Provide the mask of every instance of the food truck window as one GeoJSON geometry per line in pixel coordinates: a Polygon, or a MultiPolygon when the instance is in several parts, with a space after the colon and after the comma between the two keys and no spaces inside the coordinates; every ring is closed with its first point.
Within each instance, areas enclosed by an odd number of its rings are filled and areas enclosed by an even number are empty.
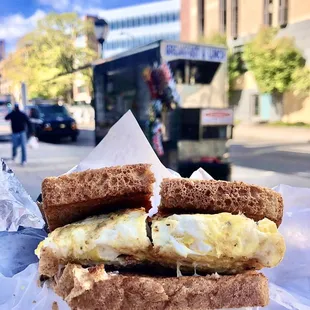
{"type": "Polygon", "coordinates": [[[216,72],[219,67],[220,63],[212,62],[200,61],[180,60],[177,60],[169,62],[171,70],[177,84],[192,84],[190,85],[199,84],[210,84],[216,72]]]}
{"type": "Polygon", "coordinates": [[[180,112],[180,140],[199,140],[200,113],[200,109],[181,109],[180,112]]]}
{"type": "Polygon", "coordinates": [[[227,139],[227,126],[225,125],[221,126],[203,126],[202,133],[202,138],[205,139],[227,139]]]}
{"type": "Polygon", "coordinates": [[[134,70],[127,69],[107,73],[107,80],[106,88],[105,105],[105,110],[112,113],[123,114],[130,109],[134,109],[134,103],[136,94],[136,90],[134,74],[134,70]]]}
{"type": "Polygon", "coordinates": [[[193,61],[189,63],[190,79],[191,84],[210,84],[219,66],[219,63],[213,62],[209,62],[193,61]]]}
{"type": "Polygon", "coordinates": [[[173,75],[176,83],[179,84],[184,84],[185,82],[185,61],[181,60],[177,60],[175,61],[171,61],[169,64],[173,75]]]}

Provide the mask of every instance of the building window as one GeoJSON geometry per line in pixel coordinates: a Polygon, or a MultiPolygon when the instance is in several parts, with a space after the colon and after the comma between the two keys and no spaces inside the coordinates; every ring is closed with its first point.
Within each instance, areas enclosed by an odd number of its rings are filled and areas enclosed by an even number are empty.
{"type": "Polygon", "coordinates": [[[128,27],[131,28],[132,28],[132,19],[130,19],[132,18],[128,19],[128,27]]]}
{"type": "Polygon", "coordinates": [[[255,94],[256,95],[252,95],[253,109],[253,114],[254,116],[258,116],[260,115],[260,111],[259,96],[255,94]]]}
{"type": "Polygon", "coordinates": [[[264,25],[268,26],[272,26],[273,20],[273,0],[264,0],[264,25]]]}
{"type": "Polygon", "coordinates": [[[238,2],[240,1],[236,0],[232,0],[232,5],[231,23],[232,21],[231,34],[232,38],[236,39],[238,36],[238,17],[239,11],[238,2]]]}
{"type": "Polygon", "coordinates": [[[225,34],[226,34],[227,24],[227,0],[220,0],[220,33],[225,34]]]}
{"type": "Polygon", "coordinates": [[[198,0],[198,17],[199,15],[198,24],[199,22],[198,27],[199,35],[202,36],[204,36],[205,28],[204,26],[205,22],[205,15],[204,8],[205,10],[204,3],[205,5],[204,1],[206,0],[198,0]]]}
{"type": "Polygon", "coordinates": [[[288,22],[288,0],[279,0],[279,24],[281,28],[286,27],[288,22]]]}

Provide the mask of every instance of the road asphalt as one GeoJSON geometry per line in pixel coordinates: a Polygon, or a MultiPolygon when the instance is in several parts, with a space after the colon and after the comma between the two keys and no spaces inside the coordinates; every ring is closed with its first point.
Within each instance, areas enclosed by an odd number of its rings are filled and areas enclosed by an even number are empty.
{"type": "MultiPolygon", "coordinates": [[[[305,187],[310,187],[310,143],[294,142],[289,143],[264,141],[263,139],[256,139],[256,141],[238,136],[236,140],[230,143],[230,152],[233,165],[232,176],[233,180],[238,180],[265,186],[272,187],[282,183],[294,186],[305,187]]],[[[48,176],[56,176],[65,173],[78,163],[82,159],[93,149],[93,131],[89,130],[82,130],[78,142],[64,141],[60,143],[47,143],[41,142],[39,149],[34,150],[28,149],[28,163],[25,167],[21,167],[18,163],[12,163],[9,159],[11,155],[11,146],[9,142],[0,142],[0,157],[6,159],[8,163],[33,199],[37,197],[40,192],[40,185],[43,179],[48,176]]]]}

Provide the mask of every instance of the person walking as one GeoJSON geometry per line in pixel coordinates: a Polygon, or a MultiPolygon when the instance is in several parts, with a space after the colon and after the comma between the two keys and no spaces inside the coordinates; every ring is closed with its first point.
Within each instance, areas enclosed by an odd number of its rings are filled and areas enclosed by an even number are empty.
{"type": "Polygon", "coordinates": [[[16,157],[17,153],[17,148],[21,145],[21,164],[23,167],[26,163],[27,159],[26,147],[27,143],[27,128],[30,135],[32,135],[33,131],[31,123],[27,115],[20,110],[18,104],[15,104],[14,108],[12,112],[5,116],[5,120],[11,121],[12,135],[12,160],[14,161],[16,157]]]}

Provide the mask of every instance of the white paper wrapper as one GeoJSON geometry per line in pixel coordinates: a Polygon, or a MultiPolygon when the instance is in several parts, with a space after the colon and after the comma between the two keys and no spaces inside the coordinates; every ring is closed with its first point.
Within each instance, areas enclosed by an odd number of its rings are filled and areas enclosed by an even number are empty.
{"type": "MultiPolygon", "coordinates": [[[[274,189],[281,193],[284,199],[285,209],[283,220],[280,230],[286,239],[287,249],[286,255],[282,263],[277,268],[262,270],[270,278],[270,305],[266,308],[271,310],[286,309],[310,310],[310,198],[310,189],[297,188],[281,185],[274,189]]],[[[110,131],[103,141],[94,149],[88,157],[70,171],[79,171],[91,168],[96,168],[117,165],[141,163],[152,163],[152,169],[156,176],[155,195],[153,202],[153,212],[155,212],[160,199],[158,194],[160,181],[165,177],[180,177],[177,173],[165,168],[159,161],[138,125],[131,112],[128,112],[110,131]]],[[[1,274],[11,274],[15,266],[10,263],[4,263],[0,260],[0,309],[51,309],[52,302],[57,301],[60,310],[68,308],[66,304],[62,301],[50,290],[45,287],[40,289],[37,285],[37,264],[32,264],[12,278],[8,278],[1,274]]],[[[199,179],[212,179],[202,168],[193,173],[192,178],[199,179]]],[[[21,239],[21,234],[17,233],[12,236],[11,246],[17,243],[12,240],[21,239]]],[[[8,250],[9,246],[1,245],[2,238],[0,233],[0,252],[8,250]]],[[[33,235],[34,243],[38,242],[38,230],[33,235]]],[[[0,230],[5,230],[7,223],[0,222],[0,230]]],[[[26,248],[31,242],[27,239],[24,244],[26,248]]],[[[38,214],[33,209],[33,215],[38,214]]]]}

